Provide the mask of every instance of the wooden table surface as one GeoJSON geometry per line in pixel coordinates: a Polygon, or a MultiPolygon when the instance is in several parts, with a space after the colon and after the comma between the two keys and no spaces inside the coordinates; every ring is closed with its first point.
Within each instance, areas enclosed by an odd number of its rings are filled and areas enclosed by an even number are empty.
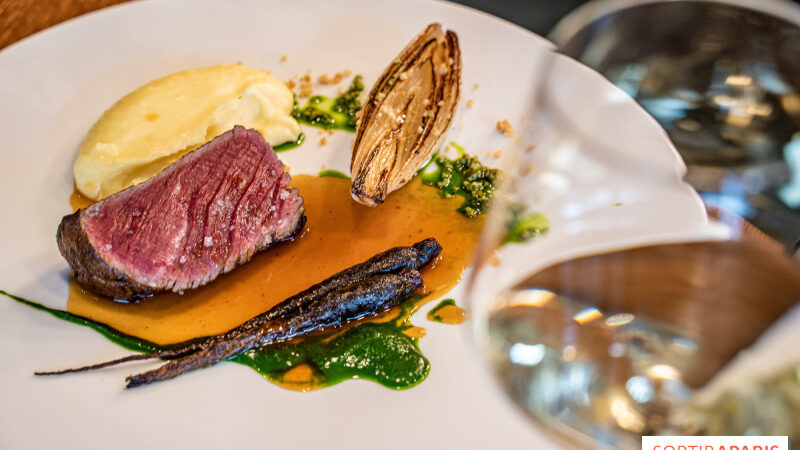
{"type": "Polygon", "coordinates": [[[124,2],[129,0],[0,0],[0,49],[39,31],[69,19],[104,7],[124,2]]]}

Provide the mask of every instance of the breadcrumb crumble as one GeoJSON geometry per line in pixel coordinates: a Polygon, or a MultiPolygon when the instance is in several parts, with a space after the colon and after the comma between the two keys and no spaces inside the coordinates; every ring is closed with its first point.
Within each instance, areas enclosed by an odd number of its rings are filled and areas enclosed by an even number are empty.
{"type": "Polygon", "coordinates": [[[496,130],[508,137],[514,137],[514,131],[511,125],[508,120],[505,119],[496,123],[496,130]]]}
{"type": "Polygon", "coordinates": [[[495,158],[498,158],[502,156],[502,150],[496,150],[498,151],[491,152],[487,152],[487,156],[495,158]]]}

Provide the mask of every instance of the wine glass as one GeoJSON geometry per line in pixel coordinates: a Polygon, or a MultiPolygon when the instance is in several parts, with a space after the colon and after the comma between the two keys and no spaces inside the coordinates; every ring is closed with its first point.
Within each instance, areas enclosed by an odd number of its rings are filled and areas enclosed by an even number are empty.
{"type": "Polygon", "coordinates": [[[797,241],[800,228],[800,66],[800,4],[785,0],[679,0],[594,0],[579,8],[560,21],[549,36],[563,52],[597,70],[639,102],[667,132],[689,167],[686,180],[700,191],[706,201],[734,210],[787,247],[797,241]]]}
{"type": "Polygon", "coordinates": [[[800,431],[800,352],[796,347],[800,317],[800,270],[782,247],[733,214],[720,210],[706,211],[691,187],[681,179],[686,167],[659,131],[626,95],[569,58],[553,53],[538,82],[538,94],[521,134],[535,145],[503,153],[501,165],[505,172],[491,206],[467,286],[476,347],[509,400],[540,427],[565,444],[581,447],[639,448],[641,435],[710,434],[772,434],[796,436],[800,431]],[[534,217],[539,212],[549,219],[549,232],[522,243],[508,237],[522,217],[534,217]],[[631,129],[615,130],[614,123],[627,123],[631,129]]]}

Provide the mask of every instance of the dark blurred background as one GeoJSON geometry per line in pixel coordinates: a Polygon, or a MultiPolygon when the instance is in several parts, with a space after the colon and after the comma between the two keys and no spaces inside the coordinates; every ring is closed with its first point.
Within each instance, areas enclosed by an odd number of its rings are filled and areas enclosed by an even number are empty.
{"type": "MultiPolygon", "coordinates": [[[[459,3],[477,9],[484,11],[507,20],[541,35],[546,35],[559,20],[577,7],[588,2],[584,0],[449,0],[455,3],[459,3]]],[[[796,3],[800,4],[800,0],[792,0],[796,3]]]]}
{"type": "MultiPolygon", "coordinates": [[[[127,1],[128,0],[0,0],[0,49],[28,35],[73,17],[104,7],[127,1]]],[[[559,20],[575,8],[587,2],[586,0],[450,0],[500,17],[541,35],[546,35],[559,20]]],[[[799,4],[800,0],[793,0],[799,4]]]]}
{"type": "Polygon", "coordinates": [[[484,11],[507,20],[541,35],[546,35],[555,24],[564,16],[577,7],[588,1],[582,0],[453,0],[451,1],[484,11]]]}
{"type": "MultiPolygon", "coordinates": [[[[73,17],[98,9],[127,1],[128,0],[0,0],[0,49],[26,36],[73,17]]],[[[455,2],[481,10],[515,23],[538,34],[545,35],[560,18],[579,5],[586,2],[582,0],[455,0],[455,2]]]]}

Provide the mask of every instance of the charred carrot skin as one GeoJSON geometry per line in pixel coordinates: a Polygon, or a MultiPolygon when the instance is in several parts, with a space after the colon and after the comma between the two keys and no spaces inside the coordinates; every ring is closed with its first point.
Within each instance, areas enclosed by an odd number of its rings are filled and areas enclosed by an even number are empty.
{"type": "Polygon", "coordinates": [[[441,253],[442,247],[435,239],[429,238],[408,247],[396,247],[380,253],[365,261],[342,271],[319,283],[283,301],[266,312],[223,334],[193,340],[184,344],[177,344],[164,351],[147,354],[130,355],[119,359],[82,367],[50,372],[36,372],[36,375],[54,375],[92,370],[132,361],[159,358],[170,361],[154,370],[126,378],[128,388],[172,378],[191,370],[207,367],[251,349],[278,343],[297,337],[338,327],[363,317],[377,314],[401,303],[423,284],[418,270],[428,264],[441,253]]]}
{"type": "Polygon", "coordinates": [[[338,327],[360,318],[376,314],[398,305],[422,285],[422,280],[418,271],[412,268],[405,268],[398,274],[389,273],[378,274],[328,294],[320,300],[311,304],[291,315],[268,322],[263,326],[249,329],[233,338],[219,341],[215,344],[169,362],[158,368],[144,373],[130,376],[126,379],[128,388],[173,378],[185,372],[210,366],[244,352],[255,348],[283,342],[292,338],[338,327]]]}
{"type": "Polygon", "coordinates": [[[399,273],[402,269],[409,268],[419,270],[429,263],[441,253],[442,247],[435,238],[429,238],[407,247],[396,247],[380,253],[363,262],[346,269],[311,287],[283,301],[266,312],[249,320],[240,326],[221,336],[229,336],[254,327],[260,327],[265,323],[274,319],[295,313],[300,309],[332,292],[381,273],[399,273]]]}

